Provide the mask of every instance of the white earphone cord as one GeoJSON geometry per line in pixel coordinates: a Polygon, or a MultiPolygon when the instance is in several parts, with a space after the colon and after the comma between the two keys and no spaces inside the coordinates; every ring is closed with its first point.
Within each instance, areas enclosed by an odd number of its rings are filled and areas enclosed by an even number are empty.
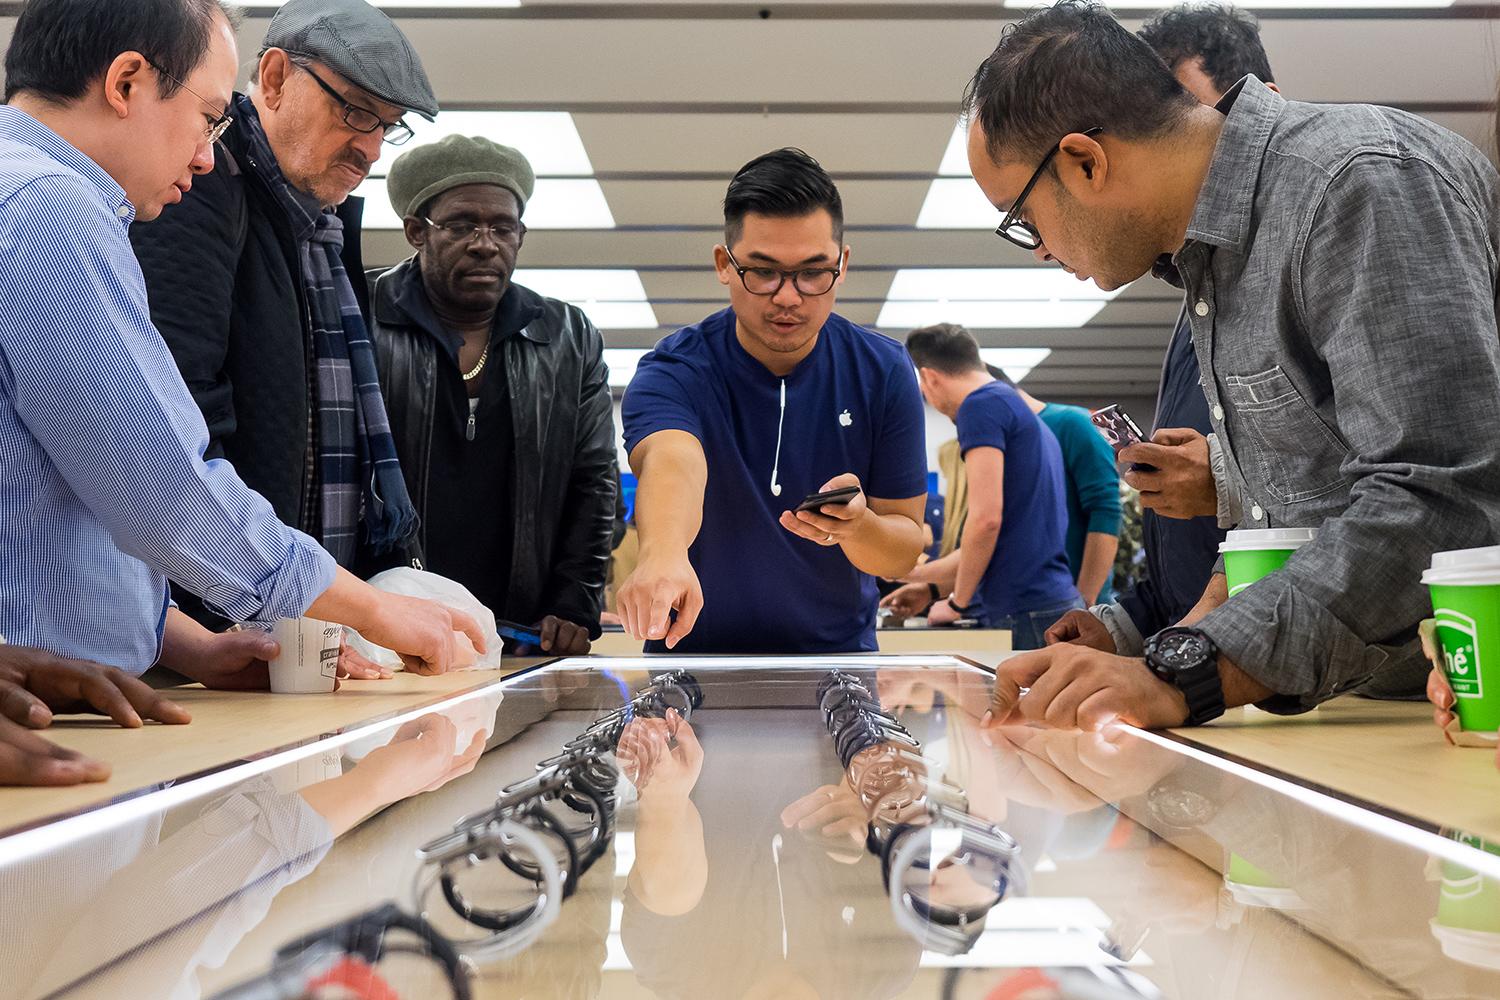
{"type": "Polygon", "coordinates": [[[782,444],[782,438],[786,405],[786,386],[784,378],[780,384],[780,411],[778,421],[778,435],[770,489],[773,496],[777,497],[781,496],[782,488],[778,481],[779,477],[779,455],[782,444]]]}

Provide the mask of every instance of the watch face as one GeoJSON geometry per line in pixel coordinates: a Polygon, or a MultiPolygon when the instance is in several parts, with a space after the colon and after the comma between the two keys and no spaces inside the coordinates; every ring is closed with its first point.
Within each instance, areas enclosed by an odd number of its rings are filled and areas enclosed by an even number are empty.
{"type": "Polygon", "coordinates": [[[1158,638],[1156,649],[1156,657],[1161,664],[1174,670],[1184,669],[1199,664],[1206,654],[1206,645],[1200,637],[1190,632],[1171,632],[1158,638]]]}

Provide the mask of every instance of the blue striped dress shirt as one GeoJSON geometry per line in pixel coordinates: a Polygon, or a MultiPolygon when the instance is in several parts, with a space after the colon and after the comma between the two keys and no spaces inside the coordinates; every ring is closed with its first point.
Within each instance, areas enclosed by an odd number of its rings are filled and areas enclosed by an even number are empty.
{"type": "Polygon", "coordinates": [[[0,105],[0,631],[14,643],[105,662],[139,674],[157,661],[169,599],[166,579],[171,578],[236,620],[270,621],[299,615],[333,582],[335,562],[313,539],[279,522],[267,500],[244,485],[228,462],[203,460],[208,429],[149,316],[146,288],[126,233],[135,213],[122,188],[98,165],[35,118],[0,105]]]}

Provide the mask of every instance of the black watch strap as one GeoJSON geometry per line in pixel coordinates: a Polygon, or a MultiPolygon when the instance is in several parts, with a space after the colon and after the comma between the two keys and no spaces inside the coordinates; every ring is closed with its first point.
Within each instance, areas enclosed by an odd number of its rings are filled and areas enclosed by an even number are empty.
{"type": "Polygon", "coordinates": [[[1218,666],[1218,650],[1212,640],[1198,629],[1173,627],[1163,630],[1148,640],[1145,650],[1147,665],[1158,678],[1177,687],[1183,694],[1188,710],[1187,725],[1201,725],[1221,716],[1226,709],[1218,666]],[[1162,646],[1174,640],[1180,640],[1188,635],[1195,640],[1200,654],[1190,662],[1183,662],[1180,653],[1170,659],[1162,654],[1162,646]]]}

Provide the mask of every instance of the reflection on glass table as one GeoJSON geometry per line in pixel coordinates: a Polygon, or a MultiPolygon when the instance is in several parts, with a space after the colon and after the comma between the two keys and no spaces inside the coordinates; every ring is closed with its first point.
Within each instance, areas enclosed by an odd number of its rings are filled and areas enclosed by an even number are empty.
{"type": "Polygon", "coordinates": [[[198,792],[192,780],[57,828],[45,848],[0,839],[7,997],[204,997],[309,962],[344,996],[427,996],[614,998],[1165,998],[1500,997],[1500,853],[1455,831],[1433,831],[1295,787],[1157,736],[1119,729],[1088,735],[1020,727],[981,732],[989,675],[959,659],[871,656],[809,659],[673,658],[564,661],[503,682],[503,700],[469,699],[313,746],[300,759],[198,792]],[[887,881],[924,902],[965,912],[962,950],[910,932],[893,909],[887,881]],[[471,923],[429,878],[449,860],[470,916],[526,912],[538,889],[556,899],[546,926],[517,935],[471,923]],[[835,669],[856,678],[864,693],[843,713],[880,740],[835,739],[818,685],[835,669]],[[415,922],[387,933],[388,952],[330,931],[397,910],[415,922]],[[690,671],[698,693],[627,708],[671,670],[690,671]],[[471,866],[468,834],[489,831],[515,866],[490,856],[471,866]],[[517,803],[536,799],[560,832],[541,836],[517,803]],[[455,987],[437,941],[455,942],[465,978],[455,987]],[[869,851],[904,841],[913,863],[869,851]]]}

